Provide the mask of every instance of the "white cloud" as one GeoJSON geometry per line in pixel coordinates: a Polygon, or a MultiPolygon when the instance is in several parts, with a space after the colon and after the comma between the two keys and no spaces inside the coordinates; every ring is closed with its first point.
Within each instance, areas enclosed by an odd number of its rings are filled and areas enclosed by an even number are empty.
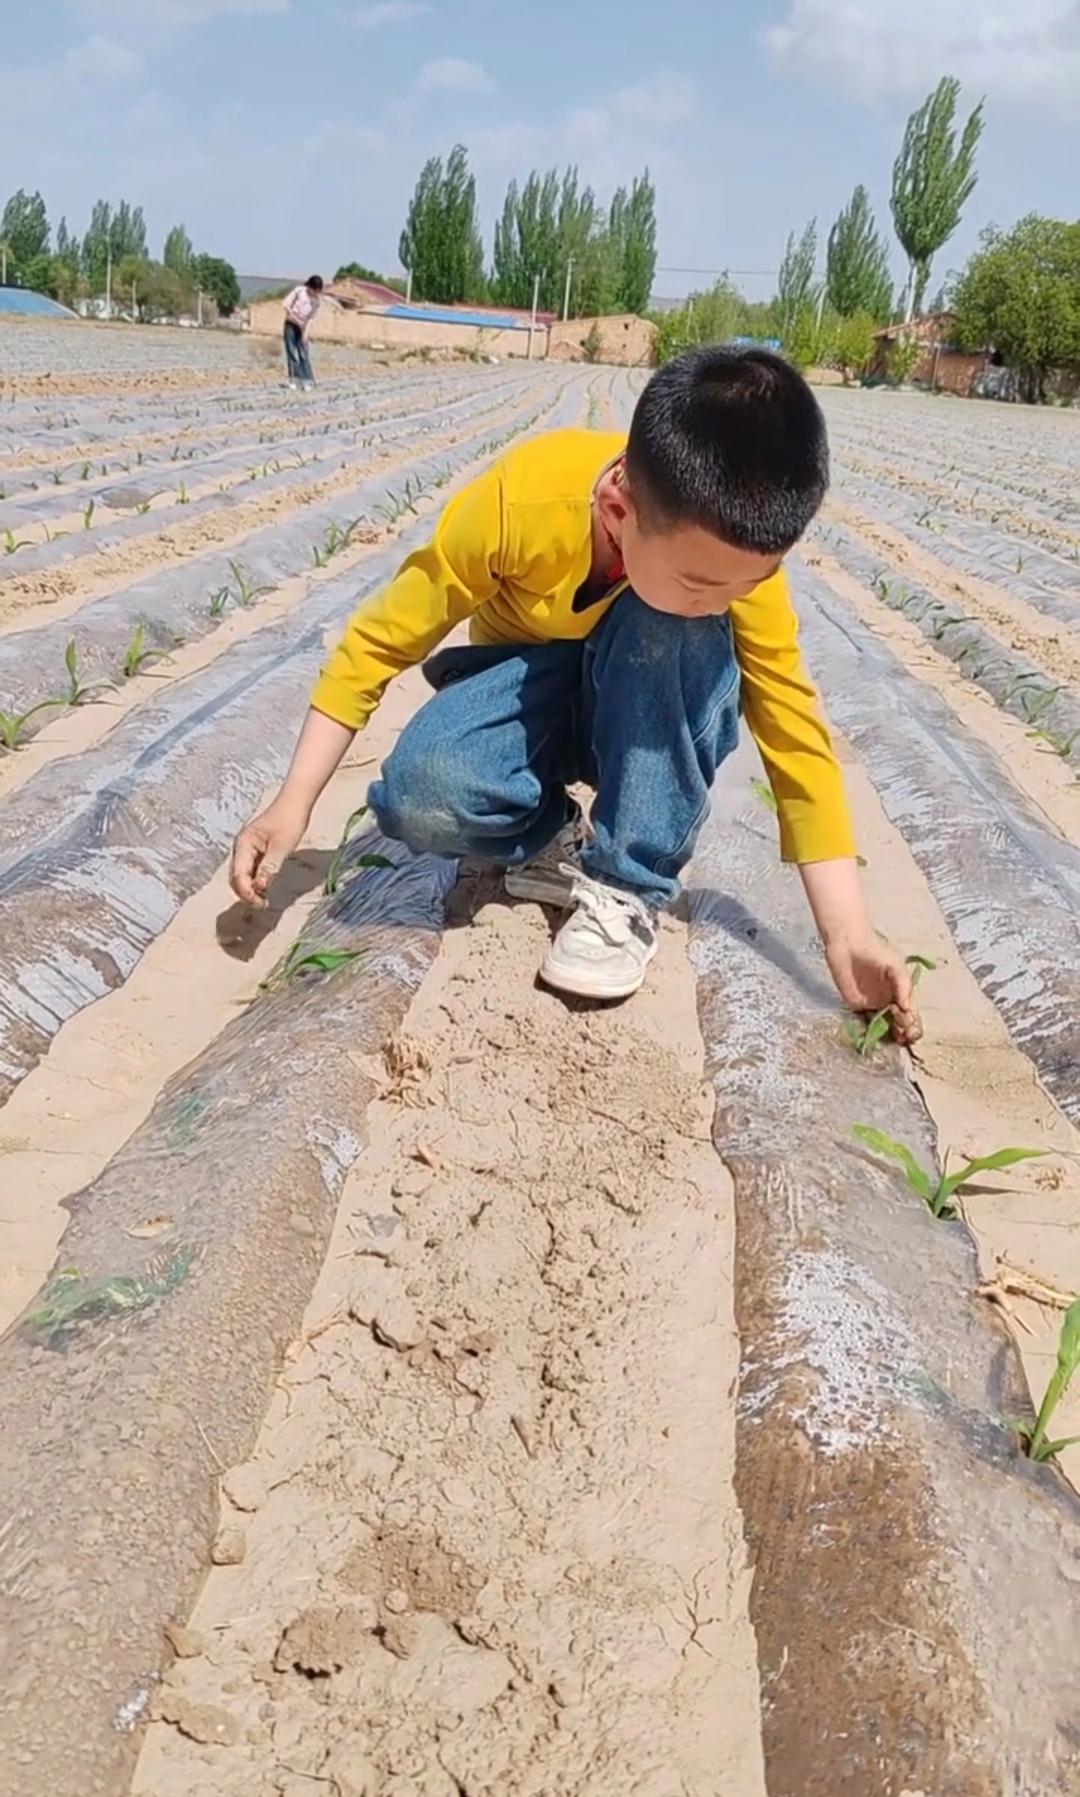
{"type": "Polygon", "coordinates": [[[808,69],[854,95],[871,99],[883,95],[918,96],[930,91],[940,70],[954,74],[975,92],[1030,106],[1073,104],[1080,82],[1080,5],[1070,0],[907,0],[902,6],[894,0],[790,0],[786,19],[764,33],[764,42],[776,60],[797,70],[808,69]]]}
{"type": "Polygon", "coordinates": [[[125,45],[99,35],[94,35],[67,53],[66,64],[68,72],[78,79],[94,83],[129,80],[139,75],[143,68],[143,59],[140,54],[125,45]]]}
{"type": "Polygon", "coordinates": [[[361,5],[342,15],[348,23],[365,33],[392,27],[408,25],[431,13],[432,7],[423,0],[378,0],[375,4],[361,5]]]}
{"type": "Polygon", "coordinates": [[[477,94],[490,91],[492,85],[481,64],[453,57],[427,62],[418,73],[417,88],[421,94],[439,91],[466,94],[477,94]]]}

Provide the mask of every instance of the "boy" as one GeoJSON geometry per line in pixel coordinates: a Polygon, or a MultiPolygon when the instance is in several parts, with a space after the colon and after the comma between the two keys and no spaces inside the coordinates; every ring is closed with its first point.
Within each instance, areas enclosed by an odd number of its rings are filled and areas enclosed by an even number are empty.
{"type": "Polygon", "coordinates": [[[275,801],[237,837],[231,881],[240,899],[257,904],[307,828],[312,808],[392,676],[430,654],[452,627],[469,618],[472,643],[435,654],[425,670],[436,693],[405,727],[368,796],[381,831],[418,852],[475,857],[504,867],[508,893],[569,911],[540,969],[544,983],[565,993],[620,999],[638,991],[657,946],[656,910],[672,901],[706,813],[716,769],[737,743],[740,709],[759,746],[778,802],[782,853],[797,862],[833,977],[844,1002],[860,1012],[891,1007],[896,1037],[910,1042],[919,1032],[908,971],[872,929],[862,896],[842,778],[797,648],[797,626],[780,563],[821,506],[829,471],[824,419],[806,383],[786,362],[763,351],[706,348],[690,351],[653,375],[635,410],[628,439],[580,429],[554,432],[526,441],[449,502],[428,546],[411,554],[386,590],[360,607],[317,685],[289,774],[275,801]],[[596,790],[588,832],[566,788],[579,780],[596,790]]]}
{"type": "Polygon", "coordinates": [[[292,289],[283,302],[284,318],[284,346],[290,387],[312,388],[315,384],[308,346],[311,326],[320,304],[324,284],[321,276],[316,274],[292,289]]]}

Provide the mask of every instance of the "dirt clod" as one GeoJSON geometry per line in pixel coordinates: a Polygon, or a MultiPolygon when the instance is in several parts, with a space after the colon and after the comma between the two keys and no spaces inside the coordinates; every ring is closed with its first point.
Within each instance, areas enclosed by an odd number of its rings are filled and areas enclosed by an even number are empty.
{"type": "Polygon", "coordinates": [[[178,1623],[174,1622],[167,1625],[165,1629],[166,1638],[178,1659],[188,1659],[200,1656],[206,1652],[207,1644],[206,1637],[200,1632],[178,1623]]]}
{"type": "Polygon", "coordinates": [[[173,1725],[184,1735],[200,1744],[227,1747],[239,1741],[241,1734],[240,1725],[236,1718],[218,1706],[196,1702],[177,1692],[164,1691],[157,1700],[152,1711],[157,1718],[173,1725]]]}
{"type": "Polygon", "coordinates": [[[243,1530],[233,1525],[227,1525],[221,1529],[211,1549],[211,1561],[218,1566],[240,1565],[244,1560],[246,1553],[246,1539],[243,1530]]]}
{"type": "Polygon", "coordinates": [[[360,1607],[329,1606],[312,1608],[301,1613],[284,1632],[275,1654],[274,1663],[278,1671],[298,1671],[310,1677],[326,1677],[340,1670],[360,1653],[369,1625],[367,1615],[360,1607]]]}

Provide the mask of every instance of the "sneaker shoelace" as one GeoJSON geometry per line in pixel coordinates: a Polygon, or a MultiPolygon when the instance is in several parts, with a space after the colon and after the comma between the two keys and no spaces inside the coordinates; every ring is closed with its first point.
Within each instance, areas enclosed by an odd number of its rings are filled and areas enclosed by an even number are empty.
{"type": "Polygon", "coordinates": [[[647,907],[633,894],[612,888],[592,878],[571,864],[565,864],[561,870],[572,882],[572,903],[584,913],[602,936],[613,946],[622,946],[640,933],[634,929],[635,922],[651,932],[653,926],[647,907]]]}

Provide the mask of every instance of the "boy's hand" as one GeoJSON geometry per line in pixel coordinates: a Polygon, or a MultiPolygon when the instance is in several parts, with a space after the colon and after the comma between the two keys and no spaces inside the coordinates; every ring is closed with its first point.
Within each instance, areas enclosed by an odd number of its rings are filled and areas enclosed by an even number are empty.
{"type": "Polygon", "coordinates": [[[286,858],[296,849],[310,821],[310,810],[303,805],[280,796],[264,811],[249,822],[238,834],[233,848],[230,883],[238,898],[247,904],[262,908],[266,905],[266,893],[286,858]]]}
{"type": "Polygon", "coordinates": [[[841,997],[854,1012],[876,1013],[886,1009],[890,1010],[893,1039],[904,1045],[911,1045],[922,1036],[922,1025],[913,1002],[913,984],[910,970],[896,953],[868,928],[865,933],[841,935],[825,942],[825,950],[828,966],[841,997]]]}

